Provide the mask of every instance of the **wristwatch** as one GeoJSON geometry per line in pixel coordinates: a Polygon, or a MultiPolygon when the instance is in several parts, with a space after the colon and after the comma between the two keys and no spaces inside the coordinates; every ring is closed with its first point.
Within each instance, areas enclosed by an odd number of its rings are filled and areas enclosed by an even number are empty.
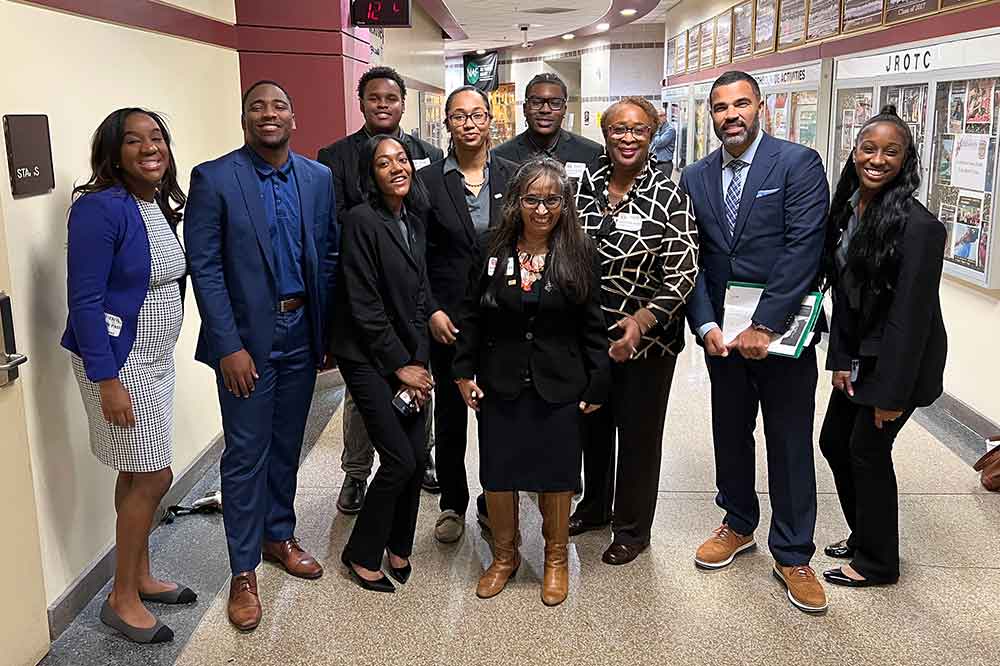
{"type": "Polygon", "coordinates": [[[769,335],[777,335],[773,330],[766,326],[757,322],[753,322],[751,328],[755,330],[761,331],[766,333],[769,335]]]}

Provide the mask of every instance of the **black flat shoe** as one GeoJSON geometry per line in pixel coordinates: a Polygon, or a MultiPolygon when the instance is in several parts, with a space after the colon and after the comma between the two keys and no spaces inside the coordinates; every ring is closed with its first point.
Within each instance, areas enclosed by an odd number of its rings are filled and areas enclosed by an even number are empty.
{"type": "Polygon", "coordinates": [[[576,536],[587,532],[601,530],[605,529],[610,525],[610,521],[600,522],[591,522],[575,517],[571,517],[568,524],[569,530],[569,536],[576,536]]]}
{"type": "Polygon", "coordinates": [[[847,576],[840,568],[824,571],[823,576],[826,581],[832,584],[847,587],[853,587],[857,588],[879,586],[890,585],[896,582],[882,582],[865,579],[866,580],[856,580],[847,576]]]}
{"type": "Polygon", "coordinates": [[[391,593],[395,593],[395,587],[389,579],[383,575],[380,579],[373,581],[366,580],[358,574],[345,554],[342,554],[341,560],[347,568],[354,582],[363,589],[376,592],[391,593]]]}
{"type": "Polygon", "coordinates": [[[616,543],[612,543],[605,551],[602,556],[602,561],[607,564],[612,565],[623,565],[631,562],[648,547],[648,544],[635,545],[616,543]]]}
{"type": "Polygon", "coordinates": [[[845,539],[825,547],[824,552],[827,556],[832,558],[851,559],[854,557],[855,549],[847,544],[849,540],[845,539]]]}

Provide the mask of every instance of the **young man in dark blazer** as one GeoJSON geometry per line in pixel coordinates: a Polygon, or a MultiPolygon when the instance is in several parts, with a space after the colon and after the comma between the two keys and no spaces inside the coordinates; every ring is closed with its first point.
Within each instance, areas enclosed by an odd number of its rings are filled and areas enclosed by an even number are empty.
{"type": "Polygon", "coordinates": [[[760,128],[762,99],[758,83],[748,74],[733,71],[725,74],[714,83],[709,97],[714,129],[723,146],[684,171],[680,182],[695,207],[700,241],[699,275],[687,311],[688,320],[704,347],[712,386],[712,413],[719,506],[726,512],[722,523],[699,549],[694,560],[701,568],[716,569],[729,565],[737,554],[755,545],[753,534],[760,519],[755,485],[754,431],[758,409],[762,410],[768,454],[769,492],[773,516],[768,544],[775,561],[774,574],[786,586],[788,599],[803,612],[823,612],[827,606],[826,595],[809,564],[815,550],[816,490],[813,443],[817,366],[814,346],[806,347],[799,358],[768,356],[768,345],[790,327],[806,293],[817,285],[830,194],[821,159],[814,150],[767,136],[760,128]],[[726,346],[721,328],[726,287],[730,280],[766,285],[750,326],[726,346]]]}
{"type": "MultiPolygon", "coordinates": [[[[357,89],[360,107],[366,123],[357,131],[320,150],[316,159],[331,168],[337,193],[337,217],[364,201],[359,173],[360,154],[367,139],[376,134],[396,135],[407,147],[413,157],[415,170],[443,158],[442,150],[402,131],[399,125],[405,109],[406,87],[404,80],[393,68],[380,66],[369,69],[359,80],[357,89]]],[[[344,448],[341,465],[346,477],[337,501],[337,507],[342,513],[355,514],[361,509],[374,461],[374,450],[349,392],[344,403],[344,448]]],[[[438,490],[430,449],[433,445],[433,437],[428,429],[428,465],[423,486],[434,493],[438,490]]]]}
{"type": "Polygon", "coordinates": [[[252,85],[244,95],[242,121],[247,145],[193,170],[184,226],[192,282],[202,322],[195,358],[215,369],[226,440],[221,463],[224,521],[232,573],[228,610],[229,619],[240,631],[254,630],[262,618],[255,571],[262,557],[280,563],[291,575],[312,579],[322,576],[323,567],[302,548],[295,536],[294,502],[300,453],[317,372],[324,362],[324,324],[331,316],[326,306],[333,287],[338,248],[333,182],[328,168],[290,151],[288,143],[296,124],[291,99],[279,84],[266,80],[252,85]]]}

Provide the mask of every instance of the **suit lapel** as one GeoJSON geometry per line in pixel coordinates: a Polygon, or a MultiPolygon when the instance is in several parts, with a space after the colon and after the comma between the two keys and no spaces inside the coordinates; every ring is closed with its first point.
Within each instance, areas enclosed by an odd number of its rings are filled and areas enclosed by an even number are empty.
{"type": "Polygon", "coordinates": [[[294,153],[290,153],[299,196],[301,218],[303,233],[303,247],[305,259],[310,267],[318,265],[318,260],[315,243],[316,232],[315,225],[323,222],[315,220],[314,213],[314,191],[312,185],[312,178],[310,170],[306,168],[299,156],[294,153]]]}
{"type": "Polygon", "coordinates": [[[463,227],[470,241],[474,246],[475,236],[474,225],[468,210],[468,205],[465,196],[461,174],[455,170],[444,174],[445,188],[455,208],[459,220],[463,227]]]}
{"type": "Polygon", "coordinates": [[[720,230],[722,236],[727,243],[731,243],[731,237],[723,214],[722,173],[722,147],[710,156],[702,173],[703,185],[706,189],[707,198],[720,230]]]}
{"type": "Polygon", "coordinates": [[[241,155],[235,164],[236,177],[239,183],[250,218],[255,230],[264,258],[272,277],[276,275],[269,227],[261,198],[261,194],[259,178],[248,156],[241,155]]]}
{"type": "MultiPolygon", "coordinates": [[[[402,230],[397,220],[384,212],[379,211],[379,214],[383,221],[388,227],[390,235],[399,248],[401,252],[414,269],[419,272],[419,268],[408,243],[404,239],[402,235],[402,230]]],[[[411,239],[411,243],[416,241],[411,239]]]]}
{"type": "Polygon", "coordinates": [[[768,135],[764,134],[750,167],[743,189],[739,213],[736,222],[732,246],[735,247],[739,240],[755,202],[757,193],[777,162],[777,158],[780,153],[779,144],[771,139],[768,135]]]}
{"type": "Polygon", "coordinates": [[[501,167],[498,160],[491,160],[490,175],[490,206],[489,227],[492,228],[500,223],[506,190],[506,179],[501,172],[501,167]]]}

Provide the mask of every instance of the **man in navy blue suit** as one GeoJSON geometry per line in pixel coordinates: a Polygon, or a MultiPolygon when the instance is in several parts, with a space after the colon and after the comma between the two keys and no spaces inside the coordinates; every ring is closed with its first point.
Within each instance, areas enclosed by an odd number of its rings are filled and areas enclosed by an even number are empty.
{"type": "Polygon", "coordinates": [[[694,561],[702,568],[718,569],[729,565],[737,554],[755,546],[753,533],[760,519],[755,484],[755,428],[758,409],[763,413],[772,517],[768,544],[775,561],[773,574],[785,585],[790,602],[805,612],[823,612],[827,606],[825,593],[809,564],[815,550],[816,488],[812,437],[818,371],[814,346],[804,349],[799,359],[767,355],[769,344],[788,330],[806,293],[815,287],[820,265],[829,200],[828,185],[819,155],[814,150],[768,136],[760,129],[762,98],[758,83],[750,75],[736,71],[724,74],[713,85],[709,99],[715,132],[723,146],[682,172],[681,185],[691,198],[697,217],[700,245],[700,272],[686,314],[705,349],[712,389],[712,419],[718,493],[716,503],[726,512],[722,523],[698,550],[694,561]],[[766,285],[749,327],[727,346],[721,330],[726,286],[732,280],[766,285]]]}
{"type": "Polygon", "coordinates": [[[271,80],[252,84],[243,96],[242,121],[246,143],[242,148],[193,169],[184,225],[185,238],[194,290],[202,322],[195,358],[215,369],[226,444],[221,461],[223,515],[232,573],[228,610],[229,620],[242,631],[254,630],[262,618],[255,571],[262,557],[279,564],[294,576],[312,579],[322,576],[322,567],[295,539],[294,501],[300,452],[318,368],[324,364],[324,325],[328,319],[327,303],[332,294],[338,247],[333,181],[329,168],[290,151],[288,142],[296,124],[291,100],[285,89],[271,80]]]}

